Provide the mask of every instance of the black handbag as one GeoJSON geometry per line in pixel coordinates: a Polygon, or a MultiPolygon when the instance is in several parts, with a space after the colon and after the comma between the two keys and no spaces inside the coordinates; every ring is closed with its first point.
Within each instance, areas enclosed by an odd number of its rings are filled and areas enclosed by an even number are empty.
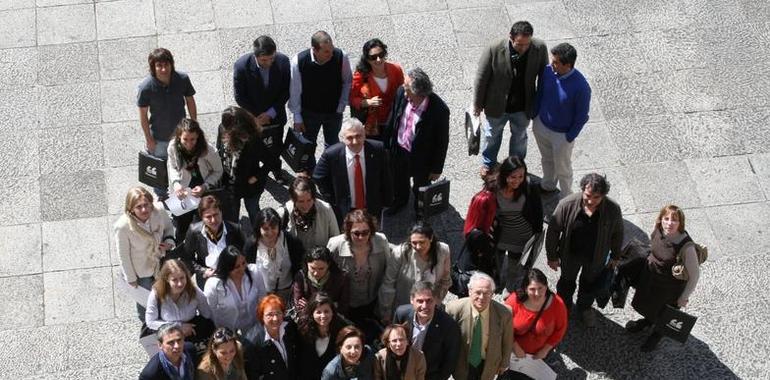
{"type": "Polygon", "coordinates": [[[294,172],[302,172],[308,168],[311,157],[314,157],[316,147],[315,143],[310,141],[300,133],[293,129],[289,129],[284,142],[284,148],[281,155],[287,164],[291,167],[294,172]]]}
{"type": "Polygon", "coordinates": [[[451,284],[448,290],[460,298],[469,296],[468,285],[470,278],[475,271],[461,269],[461,265],[463,262],[464,254],[466,250],[467,241],[463,246],[455,261],[452,264],[450,272],[451,284]]]}
{"type": "Polygon", "coordinates": [[[424,217],[427,217],[441,213],[449,208],[449,203],[450,181],[446,179],[442,179],[429,185],[420,187],[418,190],[418,209],[424,217]]]}
{"type": "Polygon", "coordinates": [[[477,121],[478,116],[473,116],[470,111],[465,111],[465,132],[467,141],[468,151],[468,156],[474,155],[478,155],[480,150],[480,141],[481,127],[478,121],[474,124],[474,117],[477,121]]]}
{"type": "Polygon", "coordinates": [[[168,180],[166,160],[161,158],[156,157],[144,151],[140,151],[138,155],[138,178],[140,182],[155,188],[168,188],[168,180]]]}
{"type": "Polygon", "coordinates": [[[283,146],[283,125],[274,124],[272,125],[267,125],[262,127],[262,131],[261,138],[266,150],[269,157],[277,157],[282,152],[283,146]]]}
{"type": "Polygon", "coordinates": [[[697,317],[688,314],[681,310],[670,305],[666,305],[655,323],[655,328],[661,335],[666,336],[682,343],[685,343],[697,319],[697,317]]]}

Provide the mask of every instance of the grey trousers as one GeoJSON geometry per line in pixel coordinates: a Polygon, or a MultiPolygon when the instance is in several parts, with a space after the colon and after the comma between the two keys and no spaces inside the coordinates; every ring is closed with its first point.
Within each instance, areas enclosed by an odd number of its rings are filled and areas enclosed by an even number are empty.
{"type": "Polygon", "coordinates": [[[541,183],[541,187],[546,190],[556,190],[557,180],[562,197],[572,193],[573,172],[571,159],[574,143],[567,142],[565,133],[559,133],[552,130],[545,126],[538,116],[533,121],[533,133],[541,155],[541,159],[543,174],[541,183]]]}

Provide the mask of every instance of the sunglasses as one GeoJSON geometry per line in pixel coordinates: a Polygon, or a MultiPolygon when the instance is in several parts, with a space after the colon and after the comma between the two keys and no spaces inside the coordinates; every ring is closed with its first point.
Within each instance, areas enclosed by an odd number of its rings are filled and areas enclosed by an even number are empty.
{"type": "Polygon", "coordinates": [[[351,234],[356,236],[357,237],[362,237],[367,236],[370,234],[370,230],[353,230],[355,231],[351,231],[351,234]]]}
{"type": "Polygon", "coordinates": [[[369,60],[375,61],[378,57],[379,58],[383,60],[387,57],[387,54],[384,52],[380,52],[379,54],[371,54],[367,56],[369,60]]]}
{"type": "Polygon", "coordinates": [[[218,341],[226,342],[235,339],[235,335],[233,331],[228,328],[223,328],[218,330],[214,333],[213,338],[218,341]]]}

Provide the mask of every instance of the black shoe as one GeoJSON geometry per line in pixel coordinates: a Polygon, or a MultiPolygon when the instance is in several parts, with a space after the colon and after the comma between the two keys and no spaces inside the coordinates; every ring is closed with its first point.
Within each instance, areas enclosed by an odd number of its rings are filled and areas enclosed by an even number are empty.
{"type": "Polygon", "coordinates": [[[291,183],[291,179],[288,174],[289,173],[284,173],[282,170],[280,171],[273,172],[273,174],[274,178],[277,183],[283,186],[287,186],[291,183]]]}
{"type": "Polygon", "coordinates": [[[641,318],[643,319],[629,321],[625,326],[625,330],[631,333],[635,333],[643,331],[645,329],[651,325],[649,321],[645,318],[641,318]]]}
{"type": "Polygon", "coordinates": [[[554,193],[558,193],[560,191],[558,188],[550,189],[546,189],[542,187],[542,183],[539,187],[540,187],[540,190],[541,194],[545,195],[549,195],[554,193]]]}
{"type": "Polygon", "coordinates": [[[654,350],[657,346],[662,338],[662,335],[656,332],[653,332],[645,341],[642,345],[641,347],[641,351],[644,352],[650,352],[654,350]]]}

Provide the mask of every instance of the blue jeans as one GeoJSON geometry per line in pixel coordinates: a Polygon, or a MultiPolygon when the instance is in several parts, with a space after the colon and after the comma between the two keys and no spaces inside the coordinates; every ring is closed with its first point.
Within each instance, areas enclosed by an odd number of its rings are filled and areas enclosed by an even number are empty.
{"type": "MultiPolygon", "coordinates": [[[[162,141],[156,140],[156,144],[155,149],[152,153],[152,155],[158,158],[167,159],[168,155],[167,150],[168,150],[169,142],[167,141],[162,141]]],[[[153,188],[153,191],[158,198],[164,198],[168,196],[168,187],[164,188],[153,188]]]]}
{"type": "MultiPolygon", "coordinates": [[[[137,278],[137,284],[138,286],[151,291],[152,286],[155,280],[152,276],[150,277],[141,277],[137,278]]],[[[143,324],[145,321],[145,315],[146,311],[145,307],[144,307],[137,303],[137,311],[139,319],[143,324]]]]}
{"type": "Polygon", "coordinates": [[[488,168],[498,162],[497,157],[501,144],[503,132],[506,123],[510,121],[510,127],[511,135],[509,145],[509,156],[515,155],[524,160],[527,152],[527,128],[530,121],[524,112],[517,112],[513,113],[504,113],[499,118],[487,117],[488,124],[484,125],[482,144],[482,164],[488,168]]]}
{"type": "MultiPolygon", "coordinates": [[[[304,136],[312,142],[316,142],[320,130],[323,126],[323,134],[325,142],[324,149],[340,141],[338,137],[342,122],[342,113],[317,113],[310,111],[302,111],[302,116],[305,128],[304,136]]],[[[315,157],[311,157],[309,165],[309,171],[312,172],[316,162],[315,157]]]]}

